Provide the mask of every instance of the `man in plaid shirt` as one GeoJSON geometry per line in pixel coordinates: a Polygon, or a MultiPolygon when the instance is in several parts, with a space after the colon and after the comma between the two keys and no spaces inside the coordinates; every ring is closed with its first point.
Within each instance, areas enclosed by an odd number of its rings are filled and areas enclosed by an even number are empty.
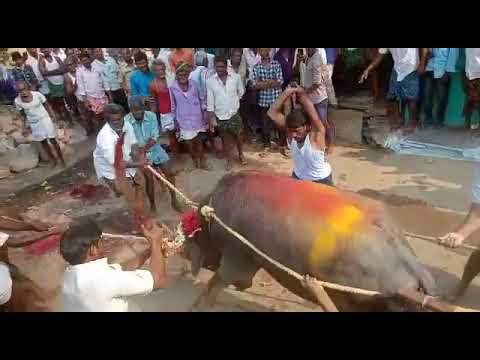
{"type": "MultiPolygon", "coordinates": [[[[261,57],[261,61],[253,67],[253,74],[252,78],[254,83],[255,88],[259,91],[259,98],[258,103],[261,109],[262,137],[265,149],[263,156],[266,154],[270,146],[270,135],[273,123],[268,117],[267,112],[269,108],[281,94],[281,87],[283,83],[283,78],[280,64],[276,61],[270,58],[270,48],[259,48],[258,51],[261,57]]],[[[282,135],[280,141],[282,145],[285,142],[282,135]]]]}

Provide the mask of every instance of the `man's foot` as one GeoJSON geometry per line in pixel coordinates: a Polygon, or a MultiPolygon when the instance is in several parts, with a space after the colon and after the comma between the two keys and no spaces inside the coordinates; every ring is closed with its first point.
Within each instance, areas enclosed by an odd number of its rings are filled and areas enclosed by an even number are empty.
{"type": "Polygon", "coordinates": [[[56,160],[52,162],[51,163],[51,168],[53,168],[57,167],[58,163],[56,160]]]}
{"type": "Polygon", "coordinates": [[[262,158],[265,158],[269,153],[270,149],[269,147],[265,147],[261,153],[258,155],[262,158]]]}
{"type": "Polygon", "coordinates": [[[212,170],[212,168],[207,162],[205,159],[202,159],[200,162],[200,168],[204,170],[208,171],[212,170]]]}
{"type": "Polygon", "coordinates": [[[248,163],[244,156],[243,155],[239,157],[240,163],[243,167],[244,166],[248,165],[248,163]]]}
{"type": "Polygon", "coordinates": [[[288,159],[290,156],[289,157],[288,149],[285,147],[281,147],[280,152],[282,156],[288,159]]]}
{"type": "Polygon", "coordinates": [[[61,165],[63,168],[67,168],[65,167],[67,166],[64,160],[61,160],[61,165]]]}
{"type": "Polygon", "coordinates": [[[226,171],[231,171],[233,168],[233,163],[230,159],[228,160],[227,160],[225,168],[226,171]]]}
{"type": "Polygon", "coordinates": [[[395,123],[391,125],[391,129],[394,131],[399,130],[403,128],[403,124],[401,123],[395,123]]]}

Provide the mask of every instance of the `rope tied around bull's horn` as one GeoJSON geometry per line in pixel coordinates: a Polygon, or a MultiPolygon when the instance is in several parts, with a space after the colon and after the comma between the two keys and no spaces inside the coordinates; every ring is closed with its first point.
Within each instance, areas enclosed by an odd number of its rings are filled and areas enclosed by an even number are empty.
{"type": "MultiPolygon", "coordinates": [[[[152,167],[148,165],[146,168],[158,179],[163,182],[173,191],[181,197],[185,201],[187,205],[197,210],[208,221],[214,220],[228,232],[235,237],[259,256],[286,273],[300,281],[303,281],[306,277],[301,275],[270,257],[259,249],[257,248],[244,237],[226,224],[216,215],[214,208],[206,205],[199,208],[199,204],[192,201],[152,167]]],[[[377,296],[383,296],[383,294],[377,291],[368,290],[322,281],[314,278],[313,280],[319,285],[325,288],[356,295],[360,295],[372,297],[377,296]]],[[[421,302],[415,301],[425,307],[429,307],[429,301],[436,298],[426,295],[422,295],[421,302]]],[[[455,311],[471,311],[475,312],[478,310],[455,307],[455,311]]],[[[419,295],[417,292],[415,295],[419,295]]]]}
{"type": "Polygon", "coordinates": [[[205,205],[200,208],[200,212],[203,217],[205,217],[206,220],[209,221],[213,218],[213,215],[215,215],[215,212],[213,208],[209,206],[205,205]]]}

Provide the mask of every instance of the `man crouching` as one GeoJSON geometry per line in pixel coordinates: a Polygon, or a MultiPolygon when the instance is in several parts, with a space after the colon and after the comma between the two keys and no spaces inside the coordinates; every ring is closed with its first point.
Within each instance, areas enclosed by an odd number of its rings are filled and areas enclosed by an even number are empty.
{"type": "MultiPolygon", "coordinates": [[[[62,295],[63,311],[70,312],[128,312],[128,302],[126,297],[137,295],[146,295],[153,290],[165,287],[167,275],[166,270],[165,254],[163,252],[163,240],[165,236],[163,229],[153,222],[142,225],[142,229],[150,244],[150,263],[146,269],[139,269],[132,271],[123,271],[119,264],[109,264],[105,254],[105,249],[101,238],[102,232],[96,223],[91,220],[84,220],[72,226],[63,236],[60,246],[61,255],[69,264],[65,272],[62,295]]],[[[148,254],[142,254],[137,267],[141,267],[146,260],[148,254]]]]}

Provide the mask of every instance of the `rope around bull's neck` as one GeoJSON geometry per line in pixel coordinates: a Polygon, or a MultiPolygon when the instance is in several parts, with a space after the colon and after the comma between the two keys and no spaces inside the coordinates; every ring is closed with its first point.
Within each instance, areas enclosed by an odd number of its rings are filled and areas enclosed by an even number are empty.
{"type": "MultiPolygon", "coordinates": [[[[204,206],[200,209],[200,213],[208,220],[213,219],[228,232],[240,241],[258,255],[278,268],[292,276],[298,280],[302,281],[305,277],[273,259],[250,243],[247,239],[226,224],[215,214],[215,211],[212,207],[204,206]]],[[[382,296],[381,292],[362,289],[318,280],[319,279],[314,279],[315,282],[321,286],[329,289],[357,295],[372,296],[382,296]]],[[[187,205],[195,209],[199,209],[199,204],[191,200],[164,177],[148,164],[147,168],[154,176],[160,180],[185,201],[187,205]]],[[[455,307],[457,311],[477,311],[472,309],[464,309],[460,307],[455,307]]],[[[426,297],[422,300],[425,302],[424,306],[427,306],[428,301],[428,297],[426,297]]],[[[409,234],[411,237],[416,234],[409,234]]]]}

